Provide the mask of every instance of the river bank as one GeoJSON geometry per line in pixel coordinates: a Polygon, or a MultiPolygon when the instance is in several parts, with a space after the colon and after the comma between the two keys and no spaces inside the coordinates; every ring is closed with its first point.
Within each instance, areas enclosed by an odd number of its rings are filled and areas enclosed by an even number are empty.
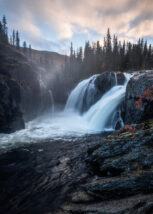
{"type": "Polygon", "coordinates": [[[152,105],[153,107],[152,94],[153,71],[143,71],[132,76],[128,74],[114,73],[106,73],[92,77],[79,83],[71,93],[64,111],[56,113],[55,111],[31,121],[26,124],[25,129],[9,134],[0,134],[0,143],[1,149],[0,154],[0,189],[1,193],[0,198],[0,212],[8,214],[54,214],[69,213],[108,214],[151,214],[153,210],[153,182],[153,152],[152,148],[153,138],[153,123],[145,122],[152,117],[152,105]],[[98,86],[105,85],[100,82],[106,80],[110,82],[109,87],[99,99],[99,93],[102,94],[104,88],[98,86]],[[99,133],[106,130],[114,131],[114,134],[106,138],[102,135],[92,134],[99,133]],[[137,126],[129,125],[135,123],[143,123],[143,125],[137,126]],[[118,76],[124,77],[122,83],[119,82],[118,76]],[[124,128],[124,124],[128,124],[124,128]]]}
{"type": "Polygon", "coordinates": [[[153,210],[153,152],[152,148],[153,142],[153,121],[135,126],[126,126],[122,129],[106,137],[98,135],[87,135],[83,137],[75,137],[70,140],[58,140],[48,143],[41,143],[30,145],[20,147],[0,155],[0,189],[1,193],[0,198],[0,213],[23,214],[54,214],[72,213],[77,214],[93,214],[151,214],[153,210]]]}
{"type": "Polygon", "coordinates": [[[51,213],[59,207],[67,198],[68,193],[75,189],[80,184],[84,182],[87,177],[89,177],[89,171],[86,165],[85,161],[87,158],[87,150],[89,146],[97,144],[102,137],[99,135],[92,135],[94,136],[75,137],[70,140],[55,140],[49,143],[41,143],[23,146],[12,150],[0,155],[0,193],[0,213],[11,214],[29,213],[30,214],[40,213],[41,214],[51,212],[51,213]]]}
{"type": "Polygon", "coordinates": [[[65,202],[56,214],[64,214],[62,213],[71,214],[119,214],[153,214],[153,146],[153,120],[144,124],[140,124],[136,126],[126,126],[122,129],[103,139],[97,144],[89,148],[86,163],[89,168],[91,174],[86,180],[84,184],[79,185],[76,189],[69,194],[69,201],[65,202]]]}

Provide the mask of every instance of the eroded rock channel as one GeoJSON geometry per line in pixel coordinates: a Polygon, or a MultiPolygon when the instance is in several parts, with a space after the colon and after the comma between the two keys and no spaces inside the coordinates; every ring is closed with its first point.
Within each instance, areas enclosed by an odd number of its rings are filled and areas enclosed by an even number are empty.
{"type": "Polygon", "coordinates": [[[97,136],[89,136],[78,138],[71,138],[71,140],[59,140],[49,143],[38,144],[21,147],[8,152],[0,156],[0,204],[0,213],[16,214],[19,213],[32,213],[30,214],[39,213],[46,213],[56,211],[63,202],[68,200],[67,198],[69,193],[73,190],[88,177],[89,171],[86,165],[85,161],[87,158],[87,150],[89,146],[97,144],[100,140],[102,136],[97,136]]]}
{"type": "Polygon", "coordinates": [[[0,213],[27,213],[33,214],[38,213],[45,214],[54,213],[77,213],[82,214],[86,213],[90,214],[94,213],[99,214],[153,214],[153,127],[152,123],[145,128],[143,124],[140,129],[126,132],[117,131],[113,135],[105,137],[99,136],[87,136],[79,138],[74,138],[70,140],[58,140],[51,143],[40,144],[28,146],[13,150],[1,155],[0,158],[1,165],[0,166],[0,189],[1,193],[0,198],[0,213]]]}

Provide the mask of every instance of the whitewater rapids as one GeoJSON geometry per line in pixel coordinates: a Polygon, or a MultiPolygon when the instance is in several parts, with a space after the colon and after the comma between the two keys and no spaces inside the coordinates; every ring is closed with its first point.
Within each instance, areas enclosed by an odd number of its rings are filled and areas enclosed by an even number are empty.
{"type": "Polygon", "coordinates": [[[76,87],[71,93],[66,104],[64,111],[60,112],[53,111],[53,107],[51,110],[52,114],[47,114],[27,123],[25,129],[16,132],[11,134],[0,134],[0,148],[4,149],[14,146],[16,147],[22,145],[29,143],[49,142],[55,139],[66,139],[68,140],[74,137],[97,133],[109,130],[113,131],[118,121],[122,127],[123,123],[118,107],[124,99],[127,84],[131,76],[130,74],[125,74],[126,81],[125,81],[124,85],[117,85],[117,79],[115,73],[115,82],[114,86],[106,93],[93,105],[85,112],[82,114],[80,112],[83,107],[83,103],[85,92],[86,94],[88,103],[90,104],[96,91],[94,84],[97,74],[92,77],[79,83],[76,87]]]}

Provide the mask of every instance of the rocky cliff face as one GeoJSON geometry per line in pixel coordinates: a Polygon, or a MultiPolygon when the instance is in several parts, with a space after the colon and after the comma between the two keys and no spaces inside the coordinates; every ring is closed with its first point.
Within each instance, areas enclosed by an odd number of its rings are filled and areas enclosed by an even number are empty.
{"type": "Polygon", "coordinates": [[[21,51],[17,50],[9,45],[0,44],[0,93],[1,97],[0,102],[0,131],[9,133],[14,131],[20,129],[24,128],[24,124],[23,117],[25,121],[33,119],[36,116],[51,107],[50,92],[46,88],[42,88],[39,78],[39,68],[33,63],[27,60],[25,56],[21,51]]]}
{"type": "Polygon", "coordinates": [[[6,78],[6,80],[4,76],[3,80],[1,78],[0,83],[0,98],[1,96],[0,103],[0,132],[7,133],[13,132],[24,128],[24,123],[20,109],[20,99],[19,88],[18,84],[14,81],[6,78]],[[4,82],[2,81],[4,80],[4,82]]]}
{"type": "Polygon", "coordinates": [[[44,51],[40,51],[32,49],[31,52],[31,54],[30,55],[27,49],[27,52],[25,54],[28,59],[28,61],[33,63],[36,64],[39,71],[39,76],[41,76],[44,82],[47,89],[52,91],[54,96],[54,100],[57,105],[64,105],[67,99],[68,94],[68,90],[69,92],[73,86],[74,88],[74,83],[68,83],[68,82],[64,69],[66,61],[70,59],[68,58],[70,57],[62,55],[55,52],[44,51]],[[62,88],[61,86],[62,84],[62,88]]]}
{"type": "Polygon", "coordinates": [[[144,71],[134,75],[129,82],[127,86],[125,100],[125,123],[127,124],[138,123],[142,122],[151,118],[153,118],[153,88],[152,90],[153,84],[153,71],[144,71]]]}
{"type": "MultiPolygon", "coordinates": [[[[13,132],[17,130],[25,128],[24,127],[24,122],[22,116],[22,114],[20,108],[20,100],[21,102],[20,91],[19,86],[17,82],[11,79],[9,75],[7,74],[4,75],[0,74],[0,133],[8,133],[13,132]]],[[[1,68],[0,71],[2,71],[1,68]]]]}
{"type": "Polygon", "coordinates": [[[28,54],[28,50],[26,54],[27,58],[35,63],[38,63],[36,64],[43,67],[47,70],[45,71],[49,71],[53,73],[55,72],[55,73],[61,70],[62,66],[63,67],[65,63],[65,58],[66,56],[56,53],[57,52],[41,51],[32,49],[30,55],[28,54]]]}
{"type": "Polygon", "coordinates": [[[18,85],[18,89],[21,96],[20,105],[21,109],[19,109],[23,112],[25,119],[30,119],[36,115],[38,111],[39,104],[40,98],[40,87],[39,82],[37,76],[37,69],[35,65],[29,63],[28,61],[22,52],[17,50],[14,48],[8,45],[2,45],[1,48],[2,52],[1,53],[0,58],[4,60],[1,61],[1,70],[6,71],[3,73],[8,73],[10,77],[10,79],[13,79],[16,83],[18,85]]]}
{"type": "MultiPolygon", "coordinates": [[[[11,95],[8,95],[8,100],[10,100],[12,96],[17,96],[14,93],[20,94],[20,99],[15,103],[19,106],[17,112],[24,113],[19,116],[21,119],[23,114],[24,121],[31,120],[42,113],[47,111],[51,111],[53,103],[53,99],[58,103],[65,103],[67,96],[66,91],[66,87],[59,87],[59,84],[62,83],[62,67],[65,61],[65,56],[55,53],[51,52],[31,50],[31,54],[27,49],[26,53],[21,49],[19,50],[9,45],[0,44],[0,72],[1,78],[0,82],[2,87],[3,83],[8,87],[2,89],[4,94],[7,93],[5,89],[9,88],[7,81],[12,80],[12,84],[16,85],[16,89],[14,92],[10,87],[10,91],[12,90],[11,95]],[[58,80],[60,76],[61,80],[58,80]],[[2,79],[4,80],[2,84],[2,79]],[[53,91],[53,96],[51,95],[53,91]]],[[[8,108],[12,115],[14,111],[11,106],[8,105],[8,108]]],[[[1,126],[5,124],[2,119],[1,126]]],[[[6,120],[9,124],[10,117],[6,120]]],[[[2,103],[5,103],[5,100],[1,100],[2,103]]],[[[12,131],[15,129],[13,127],[12,131]]],[[[20,127],[23,128],[23,126],[20,127]]]]}

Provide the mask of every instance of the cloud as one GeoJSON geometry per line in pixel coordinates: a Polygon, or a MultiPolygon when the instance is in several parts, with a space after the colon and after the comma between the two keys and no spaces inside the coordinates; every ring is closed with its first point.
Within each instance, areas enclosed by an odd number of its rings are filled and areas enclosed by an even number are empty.
{"type": "Polygon", "coordinates": [[[72,0],[10,0],[0,0],[0,12],[6,14],[9,19],[11,27],[19,29],[22,33],[25,40],[26,39],[36,47],[40,49],[51,49],[55,50],[57,49],[62,51],[66,50],[65,45],[75,38],[74,43],[78,34],[81,41],[81,35],[86,36],[86,40],[93,40],[97,38],[101,39],[105,34],[108,27],[110,27],[112,33],[116,34],[123,39],[134,40],[140,37],[145,36],[153,37],[153,0],[79,0],[76,1],[72,0]]]}

